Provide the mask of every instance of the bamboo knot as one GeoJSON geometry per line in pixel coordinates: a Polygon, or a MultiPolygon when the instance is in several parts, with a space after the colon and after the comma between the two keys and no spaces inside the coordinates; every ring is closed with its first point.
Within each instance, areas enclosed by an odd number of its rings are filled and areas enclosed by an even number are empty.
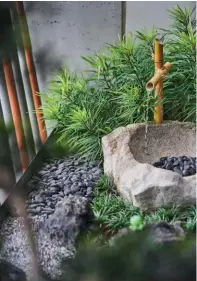
{"type": "Polygon", "coordinates": [[[163,65],[163,60],[156,60],[158,61],[154,60],[155,63],[162,63],[163,65]]]}

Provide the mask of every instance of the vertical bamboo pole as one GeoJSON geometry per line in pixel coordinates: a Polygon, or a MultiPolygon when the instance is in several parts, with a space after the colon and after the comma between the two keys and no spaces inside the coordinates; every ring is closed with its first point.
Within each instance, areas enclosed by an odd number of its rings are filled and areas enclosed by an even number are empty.
{"type": "Polygon", "coordinates": [[[20,26],[22,34],[22,38],[24,47],[25,55],[30,81],[34,104],[36,112],[36,115],[39,129],[40,137],[43,144],[45,142],[47,138],[47,134],[45,128],[45,124],[43,118],[43,114],[39,112],[39,109],[41,105],[41,100],[39,96],[37,94],[39,91],[38,83],[34,64],[32,52],[31,42],[28,27],[23,4],[23,1],[16,1],[16,7],[19,19],[20,26]]]}
{"type": "MultiPolygon", "coordinates": [[[[8,133],[4,119],[2,107],[1,103],[1,99],[0,102],[0,148],[4,148],[0,150],[0,170],[1,172],[0,177],[0,181],[1,185],[0,192],[1,193],[3,187],[3,194],[5,191],[6,195],[8,194],[13,187],[16,182],[14,171],[13,160],[12,162],[11,152],[9,144],[8,133]]],[[[0,194],[0,204],[2,204],[1,199],[3,199],[1,195],[0,194]]]]}
{"type": "MultiPolygon", "coordinates": [[[[31,126],[32,131],[31,135],[32,135],[36,153],[38,152],[41,146],[41,140],[38,126],[37,117],[33,110],[35,110],[32,92],[29,77],[26,61],[24,49],[22,45],[22,35],[20,31],[18,14],[16,9],[16,5],[15,2],[10,11],[16,40],[16,48],[20,71],[22,78],[22,82],[24,89],[24,94],[26,101],[27,109],[26,111],[28,115],[29,113],[29,118],[31,126]]],[[[17,88],[17,93],[19,93],[18,89],[17,88]]],[[[26,130],[25,133],[27,134],[26,130]]],[[[15,76],[15,71],[14,74],[15,76]]]]}
{"type": "Polygon", "coordinates": [[[124,40],[125,40],[126,32],[126,1],[121,1],[121,39],[124,40]]]}
{"type": "MultiPolygon", "coordinates": [[[[163,45],[160,40],[156,39],[155,42],[155,50],[154,59],[155,69],[155,73],[160,70],[163,66],[163,45]]],[[[154,107],[154,118],[155,124],[161,124],[163,121],[163,106],[164,105],[160,104],[154,107]]],[[[163,99],[163,79],[160,79],[160,80],[156,86],[155,89],[155,97],[157,102],[161,102],[163,99]]]]}
{"type": "Polygon", "coordinates": [[[27,150],[22,123],[22,119],[18,100],[17,95],[13,72],[11,62],[9,58],[7,57],[3,57],[3,69],[4,71],[6,84],[9,98],[11,110],[12,111],[13,119],[16,135],[17,142],[19,150],[21,163],[23,172],[26,170],[29,164],[29,159],[28,155],[27,150]]]}
{"type": "Polygon", "coordinates": [[[9,23],[13,28],[9,30],[9,38],[12,38],[12,50],[10,54],[10,59],[12,62],[13,75],[14,75],[15,82],[17,94],[18,99],[21,113],[24,131],[26,141],[27,149],[30,160],[35,156],[35,146],[33,137],[32,128],[30,121],[29,115],[26,98],[25,92],[20,65],[19,60],[17,49],[18,44],[19,40],[17,32],[16,33],[17,28],[16,24],[13,19],[13,8],[8,12],[7,16],[7,20],[9,23]]]}

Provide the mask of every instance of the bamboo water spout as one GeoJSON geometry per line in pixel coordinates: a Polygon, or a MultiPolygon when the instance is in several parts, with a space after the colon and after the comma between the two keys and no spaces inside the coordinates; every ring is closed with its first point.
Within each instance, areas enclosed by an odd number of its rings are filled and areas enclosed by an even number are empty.
{"type": "Polygon", "coordinates": [[[165,77],[168,73],[171,68],[172,68],[172,64],[171,64],[168,62],[166,62],[161,69],[158,69],[153,77],[149,81],[146,85],[146,90],[149,91],[153,90],[157,85],[159,81],[165,77]]]}
{"type": "Polygon", "coordinates": [[[155,96],[156,100],[159,104],[155,106],[154,111],[154,120],[155,124],[161,124],[163,121],[163,107],[162,102],[164,98],[163,93],[163,78],[167,75],[169,71],[172,67],[172,63],[166,62],[163,66],[163,45],[159,39],[155,40],[155,51],[153,59],[154,60],[155,68],[155,74],[149,81],[146,85],[146,90],[149,91],[155,89],[155,96]]]}

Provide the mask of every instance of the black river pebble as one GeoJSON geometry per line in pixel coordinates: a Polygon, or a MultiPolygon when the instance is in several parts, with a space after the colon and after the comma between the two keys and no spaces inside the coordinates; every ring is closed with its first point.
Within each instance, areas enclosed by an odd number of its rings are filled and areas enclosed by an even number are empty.
{"type": "Polygon", "coordinates": [[[196,174],[196,157],[188,157],[184,155],[185,156],[171,157],[164,157],[160,158],[160,160],[152,164],[155,167],[170,170],[183,176],[183,177],[188,176],[190,176],[196,174]]]}
{"type": "Polygon", "coordinates": [[[44,163],[42,168],[31,179],[28,183],[27,186],[29,193],[26,203],[28,212],[30,216],[41,216],[46,217],[54,212],[57,203],[61,201],[65,197],[71,194],[76,195],[87,197],[91,200],[93,195],[93,190],[96,184],[102,173],[102,171],[97,162],[90,162],[85,158],[78,159],[78,157],[70,156],[62,159],[49,159],[44,163]]]}

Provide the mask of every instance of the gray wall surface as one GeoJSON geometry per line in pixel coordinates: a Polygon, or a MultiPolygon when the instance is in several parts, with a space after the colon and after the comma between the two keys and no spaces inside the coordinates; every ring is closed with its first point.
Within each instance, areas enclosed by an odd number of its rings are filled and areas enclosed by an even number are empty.
{"type": "Polygon", "coordinates": [[[151,30],[154,26],[158,28],[167,28],[171,22],[168,11],[167,10],[171,9],[177,5],[178,5],[182,8],[187,7],[191,7],[191,8],[195,7],[196,3],[196,1],[127,1],[126,6],[126,33],[131,32],[135,33],[135,31],[144,29],[145,27],[149,30],[151,30]]]}
{"type": "Polygon", "coordinates": [[[113,43],[121,32],[121,1],[116,1],[107,2],[101,1],[84,1],[70,2],[72,1],[43,2],[24,2],[28,24],[30,32],[35,63],[38,76],[39,87],[41,91],[46,88],[46,81],[50,78],[50,74],[56,70],[58,65],[64,66],[67,63],[72,70],[78,70],[82,69],[86,66],[80,56],[81,55],[87,55],[91,53],[91,51],[98,50],[106,43],[113,43]]]}

